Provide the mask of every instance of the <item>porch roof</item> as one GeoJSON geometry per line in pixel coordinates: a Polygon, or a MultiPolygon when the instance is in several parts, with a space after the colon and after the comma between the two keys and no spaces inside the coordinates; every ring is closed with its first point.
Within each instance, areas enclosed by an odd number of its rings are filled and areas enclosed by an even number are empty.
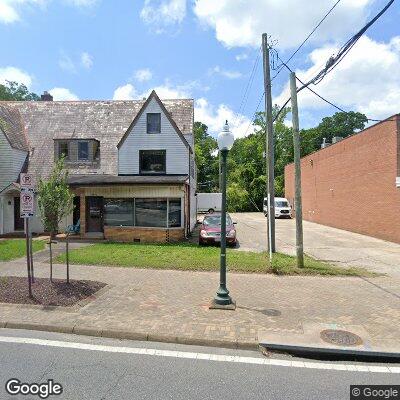
{"type": "Polygon", "coordinates": [[[9,195],[18,194],[19,196],[20,190],[20,184],[16,182],[13,182],[7,186],[1,190],[0,189],[0,194],[3,195],[9,195]]]}
{"type": "Polygon", "coordinates": [[[126,185],[133,184],[184,184],[188,179],[188,175],[159,175],[155,176],[137,175],[128,176],[106,175],[70,175],[68,178],[68,183],[71,187],[82,186],[126,185]]]}

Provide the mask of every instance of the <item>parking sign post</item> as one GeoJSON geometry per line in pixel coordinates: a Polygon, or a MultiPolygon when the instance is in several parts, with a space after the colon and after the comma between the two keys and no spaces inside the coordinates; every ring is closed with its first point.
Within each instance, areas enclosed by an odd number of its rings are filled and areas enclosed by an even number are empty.
{"type": "Polygon", "coordinates": [[[29,296],[33,297],[32,291],[33,273],[32,241],[30,236],[29,225],[29,218],[34,216],[35,201],[34,192],[34,179],[32,174],[22,173],[20,176],[20,184],[21,188],[20,197],[20,214],[21,218],[24,218],[24,222],[26,241],[26,252],[27,264],[28,280],[29,296]]]}

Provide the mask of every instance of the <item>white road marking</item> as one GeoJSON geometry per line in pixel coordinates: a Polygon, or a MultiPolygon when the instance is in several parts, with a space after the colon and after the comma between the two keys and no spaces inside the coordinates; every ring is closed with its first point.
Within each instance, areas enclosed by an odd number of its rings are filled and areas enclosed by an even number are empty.
{"type": "Polygon", "coordinates": [[[344,364],[321,362],[294,361],[274,359],[225,355],[176,351],[156,349],[152,349],[117,346],[97,345],[84,343],[60,341],[43,339],[14,337],[0,336],[0,342],[7,343],[33,345],[83,350],[115,353],[134,354],[153,356],[181,358],[189,359],[236,363],[254,364],[285,367],[304,368],[326,370],[339,370],[355,372],[360,372],[400,374],[400,367],[394,366],[389,367],[372,365],[344,364]]]}

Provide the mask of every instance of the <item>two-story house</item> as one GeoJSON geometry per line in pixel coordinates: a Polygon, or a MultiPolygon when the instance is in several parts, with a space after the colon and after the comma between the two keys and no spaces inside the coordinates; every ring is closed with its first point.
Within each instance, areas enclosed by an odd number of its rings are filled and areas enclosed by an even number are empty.
{"type": "MultiPolygon", "coordinates": [[[[160,100],[154,90],[147,99],[126,101],[48,101],[26,102],[1,102],[7,107],[20,113],[29,141],[29,158],[27,169],[38,179],[48,177],[56,160],[64,155],[69,173],[69,184],[74,194],[74,212],[63,225],[79,221],[81,237],[99,237],[119,241],[170,241],[183,239],[194,227],[196,220],[195,192],[196,188],[196,169],[194,159],[193,118],[193,99],[160,100]]],[[[43,230],[39,217],[32,221],[34,233],[43,230]]],[[[8,220],[7,227],[3,226],[3,234],[20,228],[8,220]]],[[[13,191],[19,186],[14,183],[13,191]]]]}

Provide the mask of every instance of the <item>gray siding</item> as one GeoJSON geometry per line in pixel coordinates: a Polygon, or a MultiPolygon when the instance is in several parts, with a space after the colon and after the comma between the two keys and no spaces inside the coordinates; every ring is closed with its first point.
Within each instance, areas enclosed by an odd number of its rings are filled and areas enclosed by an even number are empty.
{"type": "Polygon", "coordinates": [[[153,98],[129,133],[126,139],[119,149],[119,159],[118,174],[139,174],[139,150],[166,150],[166,174],[179,174],[184,175],[189,173],[188,149],[179,136],[162,111],[158,103],[153,98]],[[147,120],[146,113],[161,113],[161,134],[147,134],[147,120]]]}
{"type": "Polygon", "coordinates": [[[27,152],[20,150],[13,149],[10,145],[5,136],[3,132],[0,129],[0,191],[6,187],[10,184],[18,179],[19,174],[27,156],[27,152]]]}

